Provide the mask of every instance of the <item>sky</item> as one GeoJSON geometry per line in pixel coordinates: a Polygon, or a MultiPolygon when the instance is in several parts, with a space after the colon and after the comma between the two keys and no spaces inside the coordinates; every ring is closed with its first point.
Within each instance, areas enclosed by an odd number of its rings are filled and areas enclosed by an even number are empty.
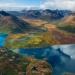
{"type": "Polygon", "coordinates": [[[39,8],[40,4],[40,0],[0,0],[0,9],[13,10],[20,10],[24,8],[30,9],[31,8],[39,8]]]}
{"type": "Polygon", "coordinates": [[[25,8],[28,9],[34,8],[35,9],[63,9],[74,10],[75,6],[75,0],[0,0],[0,9],[11,10],[20,10],[25,8]]]}
{"type": "Polygon", "coordinates": [[[46,8],[55,9],[62,9],[75,10],[75,0],[45,0],[41,1],[44,3],[41,5],[41,8],[46,9],[46,8]]]}

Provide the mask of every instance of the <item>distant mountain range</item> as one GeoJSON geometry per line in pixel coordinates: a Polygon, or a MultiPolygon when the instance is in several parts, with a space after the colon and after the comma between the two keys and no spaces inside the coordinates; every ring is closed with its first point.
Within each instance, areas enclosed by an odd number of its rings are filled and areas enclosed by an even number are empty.
{"type": "Polygon", "coordinates": [[[25,16],[29,18],[37,18],[47,20],[56,20],[60,19],[66,15],[68,15],[72,12],[71,11],[65,10],[53,10],[48,9],[44,10],[23,10],[18,12],[16,11],[12,11],[14,12],[9,11],[9,13],[10,13],[17,16],[25,16]]]}

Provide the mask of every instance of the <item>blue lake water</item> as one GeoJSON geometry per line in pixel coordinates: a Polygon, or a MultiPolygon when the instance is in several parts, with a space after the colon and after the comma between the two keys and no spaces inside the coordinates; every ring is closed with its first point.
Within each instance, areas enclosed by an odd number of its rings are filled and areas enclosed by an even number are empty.
{"type": "Polygon", "coordinates": [[[4,33],[0,33],[0,48],[2,45],[3,47],[5,43],[5,39],[7,36],[8,35],[4,33]]]}

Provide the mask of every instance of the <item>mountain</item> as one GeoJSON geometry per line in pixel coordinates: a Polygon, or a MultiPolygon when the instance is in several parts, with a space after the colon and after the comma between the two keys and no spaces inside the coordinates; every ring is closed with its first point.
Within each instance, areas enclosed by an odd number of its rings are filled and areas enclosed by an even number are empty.
{"type": "Polygon", "coordinates": [[[47,9],[43,10],[23,10],[18,12],[14,11],[8,11],[9,13],[19,16],[24,16],[28,18],[36,18],[50,21],[51,20],[57,20],[62,18],[66,15],[68,15],[72,12],[71,11],[65,10],[54,10],[47,9]]]}
{"type": "Polygon", "coordinates": [[[6,11],[0,11],[0,16],[10,16],[10,14],[5,12],[6,11]]]}
{"type": "Polygon", "coordinates": [[[69,14],[70,12],[71,11],[63,10],[51,10],[47,9],[43,11],[42,12],[42,18],[49,20],[58,20],[64,17],[64,16],[69,14]]]}
{"type": "Polygon", "coordinates": [[[60,19],[66,15],[67,15],[71,12],[70,11],[64,10],[53,10],[48,9],[44,10],[34,10],[24,11],[24,10],[21,12],[25,13],[25,16],[33,18],[38,18],[46,20],[56,20],[60,19]]]}
{"type": "Polygon", "coordinates": [[[26,22],[15,16],[8,13],[4,11],[0,11],[0,31],[5,32],[15,32],[13,33],[21,32],[25,32],[36,31],[40,31],[41,29],[39,27],[39,29],[36,27],[34,27],[30,24],[26,22]]]}
{"type": "Polygon", "coordinates": [[[62,19],[63,23],[71,24],[75,24],[75,15],[68,15],[70,16],[66,16],[62,19]]]}
{"type": "Polygon", "coordinates": [[[7,11],[7,13],[17,16],[24,16],[24,13],[23,13],[19,11],[7,11]]]}
{"type": "Polygon", "coordinates": [[[58,28],[69,32],[75,33],[75,14],[71,13],[70,15],[64,17],[60,20],[59,20],[58,24],[58,28]]]}

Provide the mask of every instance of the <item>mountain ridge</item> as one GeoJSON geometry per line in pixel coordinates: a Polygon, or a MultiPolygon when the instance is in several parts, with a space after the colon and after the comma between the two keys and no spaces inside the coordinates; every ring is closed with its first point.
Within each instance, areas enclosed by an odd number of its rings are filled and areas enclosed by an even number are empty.
{"type": "MultiPolygon", "coordinates": [[[[19,32],[24,32],[27,31],[25,32],[29,31],[33,31],[31,30],[36,31],[38,31],[37,27],[34,27],[30,24],[26,22],[14,15],[8,13],[4,11],[0,11],[0,23],[1,29],[3,32],[4,29],[8,29],[5,31],[10,32],[16,32],[14,33],[19,32]]],[[[39,28],[39,30],[40,30],[40,29],[39,28]]]]}

